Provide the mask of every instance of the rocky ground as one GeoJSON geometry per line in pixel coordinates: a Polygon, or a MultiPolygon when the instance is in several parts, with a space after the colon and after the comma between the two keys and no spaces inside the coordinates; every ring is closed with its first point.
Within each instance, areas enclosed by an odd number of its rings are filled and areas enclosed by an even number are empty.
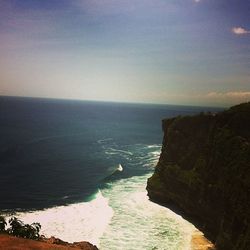
{"type": "Polygon", "coordinates": [[[68,243],[56,238],[52,237],[48,239],[43,239],[38,241],[21,238],[16,237],[4,234],[0,234],[0,249],[3,250],[49,250],[47,249],[53,250],[51,249],[60,250],[72,249],[85,250],[97,250],[99,249],[95,246],[89,243],[84,241],[82,242],[68,243]]]}

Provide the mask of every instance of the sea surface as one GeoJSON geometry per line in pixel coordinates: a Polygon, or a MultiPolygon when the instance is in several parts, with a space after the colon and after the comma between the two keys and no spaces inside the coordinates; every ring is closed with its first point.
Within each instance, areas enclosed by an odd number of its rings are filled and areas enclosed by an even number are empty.
{"type": "Polygon", "coordinates": [[[145,189],[147,180],[152,174],[160,154],[162,137],[161,119],[181,115],[190,115],[205,111],[218,111],[214,108],[163,105],[117,103],[29,98],[11,97],[0,97],[0,214],[8,216],[15,215],[27,223],[40,222],[42,226],[42,234],[49,236],[53,235],[70,242],[87,240],[97,245],[102,250],[127,250],[154,249],[185,250],[190,249],[191,235],[194,229],[192,225],[170,210],[149,201],[145,189]]]}

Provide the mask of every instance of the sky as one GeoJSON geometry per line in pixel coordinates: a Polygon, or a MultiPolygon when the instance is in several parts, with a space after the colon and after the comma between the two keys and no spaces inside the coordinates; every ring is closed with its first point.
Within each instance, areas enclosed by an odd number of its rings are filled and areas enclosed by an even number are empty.
{"type": "Polygon", "coordinates": [[[229,106],[243,102],[250,101],[250,0],[244,0],[98,0],[0,0],[0,95],[41,97],[126,102],[159,103],[187,105],[214,106],[229,106]]]}

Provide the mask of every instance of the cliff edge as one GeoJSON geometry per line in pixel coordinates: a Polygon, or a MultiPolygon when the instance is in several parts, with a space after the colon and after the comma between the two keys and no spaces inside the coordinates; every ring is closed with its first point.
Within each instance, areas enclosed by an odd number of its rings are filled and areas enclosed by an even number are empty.
{"type": "Polygon", "coordinates": [[[52,250],[50,249],[57,250],[68,250],[72,249],[77,250],[97,250],[99,249],[95,246],[85,241],[81,242],[68,243],[54,237],[53,237],[46,239],[46,238],[39,240],[34,240],[17,237],[6,234],[0,234],[0,249],[5,250],[52,250]]]}
{"type": "Polygon", "coordinates": [[[164,135],[161,155],[152,177],[148,179],[147,187],[148,195],[151,200],[165,205],[180,213],[202,231],[209,239],[215,243],[217,249],[230,250],[245,250],[249,249],[250,243],[250,228],[249,224],[250,220],[250,103],[245,103],[233,107],[223,112],[216,114],[211,113],[201,114],[194,116],[177,117],[170,119],[163,120],[162,124],[164,135]]]}

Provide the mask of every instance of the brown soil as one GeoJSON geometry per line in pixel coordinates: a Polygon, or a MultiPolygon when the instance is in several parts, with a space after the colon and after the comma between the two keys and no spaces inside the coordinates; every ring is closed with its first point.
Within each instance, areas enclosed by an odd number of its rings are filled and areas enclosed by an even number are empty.
{"type": "Polygon", "coordinates": [[[85,250],[98,250],[96,247],[91,244],[87,242],[83,242],[73,243],[72,244],[65,242],[62,241],[53,237],[49,239],[45,239],[44,241],[40,241],[32,240],[11,236],[4,234],[0,234],[0,249],[3,250],[49,250],[47,249],[54,250],[78,249],[85,250]]]}

